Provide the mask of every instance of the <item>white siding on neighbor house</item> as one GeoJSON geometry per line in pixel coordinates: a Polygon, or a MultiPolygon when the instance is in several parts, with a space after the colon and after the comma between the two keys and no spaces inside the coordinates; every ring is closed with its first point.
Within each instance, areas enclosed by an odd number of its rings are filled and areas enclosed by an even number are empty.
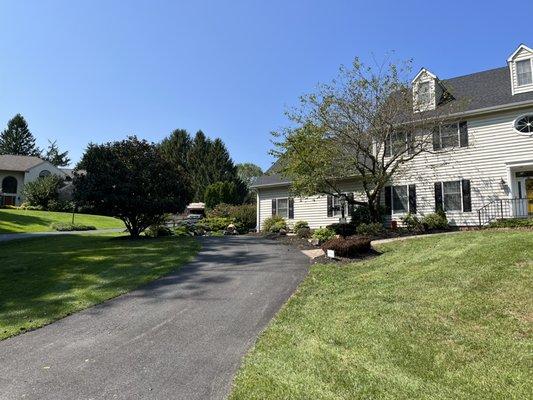
{"type": "MultiPolygon", "coordinates": [[[[531,59],[533,56],[533,54],[526,49],[522,48],[514,57],[513,60],[509,64],[510,71],[512,83],[512,91],[513,95],[526,92],[533,91],[533,83],[526,85],[518,86],[516,66],[516,62],[518,61],[531,59]]],[[[533,63],[532,66],[533,69],[533,63]]]]}
{"type": "MultiPolygon", "coordinates": [[[[435,182],[455,181],[465,179],[470,180],[472,212],[450,211],[446,213],[451,224],[466,226],[478,224],[478,209],[493,200],[517,197],[517,186],[508,164],[517,163],[528,164],[527,170],[533,171],[533,136],[518,133],[514,128],[515,119],[522,115],[533,112],[533,107],[514,111],[495,113],[489,115],[467,118],[468,126],[469,147],[441,151],[435,154],[422,154],[406,165],[405,172],[397,175],[393,180],[392,185],[416,185],[417,215],[422,216],[435,211],[435,182]]],[[[327,196],[313,196],[305,198],[294,198],[294,221],[306,220],[312,229],[338,222],[338,217],[327,217],[327,196]]],[[[274,188],[259,188],[258,193],[261,225],[272,213],[272,198],[288,197],[289,187],[278,187],[274,188]]],[[[361,192],[361,185],[354,182],[345,184],[346,192],[361,192]]],[[[392,219],[400,222],[404,214],[393,214],[392,219]]],[[[384,193],[382,197],[384,203],[384,193]]]]}
{"type": "MultiPolygon", "coordinates": [[[[339,222],[339,217],[328,217],[327,202],[327,195],[317,195],[306,197],[294,197],[294,219],[288,220],[289,227],[297,221],[307,221],[312,229],[323,227],[333,223],[339,222]]],[[[285,198],[289,197],[289,186],[280,186],[282,187],[262,188],[258,189],[258,206],[260,227],[263,227],[264,220],[272,216],[272,199],[285,198]]],[[[340,184],[341,189],[347,193],[355,193],[355,197],[362,200],[360,183],[353,181],[340,184]]]]}

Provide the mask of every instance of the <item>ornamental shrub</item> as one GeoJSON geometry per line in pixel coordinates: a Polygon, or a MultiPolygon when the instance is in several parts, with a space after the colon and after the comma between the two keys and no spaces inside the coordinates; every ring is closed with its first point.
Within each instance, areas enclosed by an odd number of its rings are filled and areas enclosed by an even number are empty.
{"type": "Polygon", "coordinates": [[[223,217],[207,217],[209,218],[204,218],[201,223],[202,226],[208,231],[222,231],[224,230],[233,222],[231,218],[223,217]]]}
{"type": "Polygon", "coordinates": [[[174,232],[168,227],[164,225],[159,225],[155,224],[148,227],[144,232],[145,236],[154,238],[172,236],[174,232]]]}
{"type": "Polygon", "coordinates": [[[279,232],[279,230],[283,229],[287,230],[287,225],[285,220],[280,216],[275,215],[266,219],[263,223],[263,227],[262,228],[264,232],[271,233],[275,233],[279,232]]]}
{"type": "Polygon", "coordinates": [[[336,223],[329,225],[326,227],[332,230],[337,234],[343,237],[351,236],[355,234],[356,232],[356,225],[352,223],[336,223]]]}
{"type": "Polygon", "coordinates": [[[306,221],[301,220],[296,222],[295,223],[293,227],[293,231],[296,232],[300,229],[303,228],[309,228],[308,222],[306,221]]]}
{"type": "Polygon", "coordinates": [[[348,238],[336,238],[329,240],[322,245],[323,251],[332,250],[335,252],[335,256],[344,257],[353,257],[369,252],[371,249],[371,239],[364,237],[352,237],[348,238]]]}
{"type": "Polygon", "coordinates": [[[422,232],[425,230],[424,226],[420,220],[416,215],[409,213],[403,218],[402,217],[402,221],[405,227],[408,231],[415,232],[422,232]]]}
{"type": "Polygon", "coordinates": [[[218,217],[229,218],[239,228],[239,232],[243,233],[247,232],[256,227],[256,206],[252,204],[233,205],[222,203],[217,205],[213,209],[208,211],[207,216],[210,217],[218,217]]]}
{"type": "Polygon", "coordinates": [[[295,230],[296,236],[303,239],[306,238],[310,238],[312,234],[311,229],[308,227],[301,227],[297,230],[295,230]]]}
{"type": "Polygon", "coordinates": [[[322,227],[315,230],[312,235],[312,238],[317,239],[321,243],[325,242],[335,237],[336,233],[332,229],[326,228],[322,228],[322,227]]]}
{"type": "Polygon", "coordinates": [[[96,227],[88,225],[77,224],[65,223],[55,223],[51,225],[54,230],[59,231],[83,231],[96,230],[96,227]]]}
{"type": "Polygon", "coordinates": [[[357,234],[365,236],[369,236],[374,237],[383,235],[385,233],[385,229],[381,223],[363,223],[358,226],[356,230],[357,234]]]}
{"type": "Polygon", "coordinates": [[[58,201],[58,191],[63,183],[63,179],[56,175],[52,175],[40,178],[34,181],[26,183],[23,188],[22,193],[27,203],[32,206],[39,206],[46,210],[51,201],[58,201]]]}
{"type": "Polygon", "coordinates": [[[442,212],[439,213],[433,213],[425,215],[422,219],[421,222],[425,230],[431,231],[438,230],[444,230],[449,227],[446,215],[442,212]]]}

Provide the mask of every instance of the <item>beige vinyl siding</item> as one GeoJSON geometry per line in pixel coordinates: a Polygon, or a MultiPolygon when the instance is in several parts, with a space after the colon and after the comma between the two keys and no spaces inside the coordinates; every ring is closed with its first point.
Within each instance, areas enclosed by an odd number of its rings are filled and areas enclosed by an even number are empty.
{"type": "MultiPolygon", "coordinates": [[[[327,208],[327,195],[316,195],[307,197],[294,197],[294,219],[288,221],[290,227],[297,221],[307,221],[312,229],[323,227],[333,223],[339,222],[339,217],[328,217],[327,208]]],[[[263,226],[264,220],[272,216],[272,199],[289,197],[289,186],[265,188],[258,189],[259,220],[260,226],[263,226]]],[[[354,181],[349,181],[341,184],[341,189],[347,193],[354,193],[356,198],[363,200],[361,184],[354,181]]]]}
{"type": "MultiPolygon", "coordinates": [[[[471,185],[472,211],[467,213],[454,211],[447,212],[450,223],[458,225],[476,225],[478,221],[477,210],[485,204],[493,200],[511,197],[512,192],[516,193],[516,188],[510,187],[511,183],[508,178],[508,163],[521,161],[526,162],[530,160],[533,168],[533,137],[518,133],[514,128],[514,122],[517,117],[526,113],[533,113],[533,108],[518,111],[494,114],[487,116],[468,119],[469,146],[464,148],[458,148],[451,150],[445,150],[436,154],[424,154],[417,157],[405,167],[409,171],[396,176],[393,181],[393,185],[416,184],[417,198],[417,213],[421,215],[434,212],[435,208],[434,189],[434,182],[451,181],[465,179],[469,179],[471,185]]],[[[395,214],[392,219],[400,220],[403,214],[395,214]]]]}

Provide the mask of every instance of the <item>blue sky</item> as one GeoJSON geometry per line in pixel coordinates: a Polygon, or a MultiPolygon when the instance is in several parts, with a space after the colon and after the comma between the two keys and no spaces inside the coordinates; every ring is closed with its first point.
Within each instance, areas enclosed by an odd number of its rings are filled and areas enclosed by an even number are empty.
{"type": "Polygon", "coordinates": [[[522,42],[533,47],[533,35],[529,25],[516,15],[533,15],[533,1],[486,1],[482,3],[463,1],[432,2],[422,1],[166,1],[0,1],[0,123],[2,128],[15,113],[24,114],[41,148],[51,139],[57,139],[61,148],[69,151],[74,161],[79,160],[88,142],[111,141],[132,134],[157,142],[177,128],[184,128],[193,133],[201,129],[209,136],[223,138],[236,162],[253,162],[265,168],[270,165],[271,131],[288,124],[283,111],[297,103],[298,96],[313,90],[317,83],[332,80],[341,64],[349,64],[356,55],[368,61],[373,53],[379,59],[392,50],[399,59],[413,58],[415,69],[425,66],[442,78],[504,66],[507,57],[522,42]]]}

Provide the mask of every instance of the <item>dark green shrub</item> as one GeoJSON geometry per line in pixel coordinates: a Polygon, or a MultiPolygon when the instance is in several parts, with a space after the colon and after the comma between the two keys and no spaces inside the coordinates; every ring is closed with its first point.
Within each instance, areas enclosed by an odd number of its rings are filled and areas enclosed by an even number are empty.
{"type": "Polygon", "coordinates": [[[287,225],[285,220],[280,216],[276,215],[266,219],[263,223],[263,227],[262,228],[264,232],[271,233],[276,233],[280,231],[282,229],[287,230],[287,225]]]}
{"type": "Polygon", "coordinates": [[[312,238],[316,239],[321,243],[325,242],[335,237],[336,233],[331,229],[327,228],[322,228],[322,227],[315,230],[314,231],[312,235],[312,238]]]}
{"type": "Polygon", "coordinates": [[[332,230],[337,234],[343,237],[351,236],[355,234],[356,232],[356,225],[352,223],[337,223],[329,225],[326,227],[332,230]]]}
{"type": "Polygon", "coordinates": [[[384,234],[386,230],[385,229],[381,223],[363,223],[358,226],[356,230],[357,234],[367,236],[376,237],[380,236],[384,234]]]}
{"type": "Polygon", "coordinates": [[[96,227],[92,226],[79,224],[63,223],[55,223],[51,225],[54,230],[59,231],[83,231],[96,230],[96,227]]]}
{"type": "Polygon", "coordinates": [[[368,206],[364,206],[362,205],[360,206],[356,206],[352,212],[352,216],[351,223],[357,226],[362,223],[371,223],[372,219],[368,206]]]}
{"type": "Polygon", "coordinates": [[[416,215],[409,213],[402,219],[402,220],[405,227],[408,231],[415,232],[422,232],[425,230],[424,226],[420,220],[416,215]]]}
{"type": "Polygon", "coordinates": [[[191,229],[186,225],[180,225],[173,229],[173,234],[178,237],[182,237],[191,236],[191,229]]]}
{"type": "Polygon", "coordinates": [[[329,240],[322,245],[323,251],[332,250],[335,252],[335,256],[344,257],[353,257],[357,256],[361,254],[368,253],[371,249],[371,239],[364,237],[353,237],[349,238],[336,238],[329,240]]]}
{"type": "Polygon", "coordinates": [[[294,231],[298,238],[310,238],[312,234],[311,229],[308,227],[301,227],[294,231]]]}
{"type": "Polygon", "coordinates": [[[517,219],[507,219],[495,221],[491,222],[488,226],[490,228],[516,228],[525,227],[527,228],[532,227],[533,229],[533,219],[529,218],[520,219],[516,218],[517,219]]]}
{"type": "Polygon", "coordinates": [[[174,232],[168,227],[164,225],[150,225],[145,231],[145,236],[154,238],[172,236],[174,232]]]}
{"type": "Polygon", "coordinates": [[[447,219],[445,214],[441,213],[432,213],[426,215],[422,218],[421,222],[425,230],[431,231],[438,230],[444,230],[449,227],[447,219]]]}
{"type": "Polygon", "coordinates": [[[205,228],[205,230],[210,231],[222,231],[226,229],[233,221],[229,218],[223,217],[209,217],[202,220],[201,224],[197,224],[197,226],[201,226],[205,228]]]}
{"type": "Polygon", "coordinates": [[[301,220],[296,222],[295,223],[293,227],[294,232],[297,232],[299,229],[304,228],[309,228],[308,222],[306,221],[301,220]]]}

